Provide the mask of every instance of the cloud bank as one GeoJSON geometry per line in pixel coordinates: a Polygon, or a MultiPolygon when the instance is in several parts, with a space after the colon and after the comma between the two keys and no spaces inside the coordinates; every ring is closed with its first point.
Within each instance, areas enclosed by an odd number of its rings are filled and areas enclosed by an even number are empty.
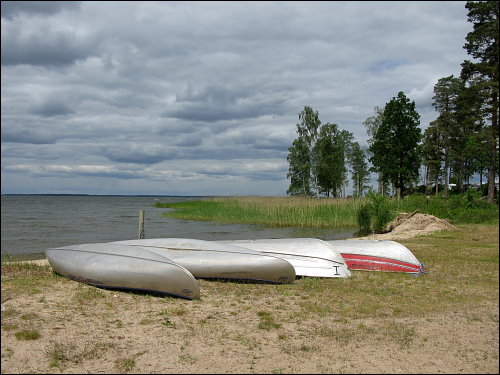
{"type": "Polygon", "coordinates": [[[299,112],[307,105],[318,111],[321,122],[332,122],[351,132],[360,144],[366,144],[367,136],[363,121],[372,114],[375,106],[383,106],[401,90],[416,103],[423,129],[437,116],[432,106],[433,87],[439,78],[460,73],[460,63],[468,57],[462,46],[471,27],[467,22],[464,2],[99,2],[3,1],[1,11],[2,116],[1,125],[2,159],[2,193],[61,193],[195,195],[285,195],[289,182],[286,178],[288,149],[296,135],[299,112]]]}

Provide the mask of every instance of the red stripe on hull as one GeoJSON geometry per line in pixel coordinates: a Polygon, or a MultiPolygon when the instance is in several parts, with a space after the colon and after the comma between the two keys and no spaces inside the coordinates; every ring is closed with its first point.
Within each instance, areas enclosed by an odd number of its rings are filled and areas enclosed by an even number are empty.
{"type": "Polygon", "coordinates": [[[420,265],[416,265],[409,263],[387,258],[354,254],[341,253],[341,254],[345,260],[347,267],[354,270],[364,270],[381,271],[396,272],[417,273],[421,271],[420,265]]]}

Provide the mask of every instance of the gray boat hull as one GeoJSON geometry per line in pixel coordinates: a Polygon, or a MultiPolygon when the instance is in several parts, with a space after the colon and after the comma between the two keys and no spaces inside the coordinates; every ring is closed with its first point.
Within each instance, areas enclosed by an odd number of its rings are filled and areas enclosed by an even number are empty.
{"type": "Polygon", "coordinates": [[[135,290],[165,294],[188,299],[200,299],[199,283],[188,270],[165,257],[145,249],[139,252],[132,246],[113,244],[94,243],[68,246],[46,250],[45,255],[49,263],[55,272],[72,279],[102,288],[135,290]]]}
{"type": "Polygon", "coordinates": [[[275,283],[293,283],[296,276],[294,267],[287,261],[281,258],[250,249],[211,241],[177,238],[159,238],[155,239],[145,239],[118,241],[113,243],[128,245],[140,249],[145,249],[167,257],[188,270],[195,278],[261,281],[275,283]]]}

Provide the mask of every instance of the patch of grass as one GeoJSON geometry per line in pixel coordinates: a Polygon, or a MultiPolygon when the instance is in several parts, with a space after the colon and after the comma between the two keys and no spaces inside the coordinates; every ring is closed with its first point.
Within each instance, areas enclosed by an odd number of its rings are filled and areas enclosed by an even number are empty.
{"type": "Polygon", "coordinates": [[[2,277],[2,292],[9,292],[12,296],[21,295],[32,295],[41,293],[42,288],[53,284],[59,278],[52,270],[50,266],[44,266],[28,263],[12,263],[2,263],[1,267],[2,277]]]}
{"type": "Polygon", "coordinates": [[[136,363],[134,359],[130,358],[120,358],[115,361],[115,367],[119,370],[123,372],[128,372],[132,370],[136,365],[136,363]]]}
{"type": "Polygon", "coordinates": [[[51,347],[46,350],[46,354],[49,358],[49,365],[52,369],[52,367],[59,367],[65,362],[70,360],[70,353],[77,347],[74,344],[64,345],[60,343],[54,343],[51,347]]]}
{"type": "Polygon", "coordinates": [[[97,299],[101,299],[105,297],[104,292],[100,289],[96,287],[79,284],[79,286],[73,297],[74,301],[81,305],[86,305],[95,303],[97,299]]]}
{"type": "Polygon", "coordinates": [[[29,314],[24,314],[19,317],[23,320],[31,320],[38,319],[39,317],[39,315],[35,313],[27,313],[29,314]]]}
{"type": "Polygon", "coordinates": [[[183,364],[189,364],[191,365],[197,362],[198,360],[196,357],[190,354],[180,354],[179,357],[179,362],[183,364]]]}
{"type": "Polygon", "coordinates": [[[259,311],[257,314],[261,320],[258,326],[259,329],[268,330],[270,330],[274,328],[276,329],[281,327],[281,324],[275,322],[270,312],[266,311],[259,311]]]}
{"type": "Polygon", "coordinates": [[[391,339],[396,341],[400,346],[402,348],[408,348],[413,342],[416,336],[416,332],[414,328],[405,324],[393,322],[385,328],[383,331],[386,336],[391,339]]]}
{"type": "Polygon", "coordinates": [[[25,329],[27,330],[22,330],[15,333],[15,337],[19,340],[25,341],[32,340],[36,340],[40,338],[41,336],[38,330],[34,329],[25,329]]]}
{"type": "Polygon", "coordinates": [[[18,311],[10,307],[5,310],[1,312],[1,315],[2,319],[12,317],[18,315],[19,313],[18,311]]]}
{"type": "Polygon", "coordinates": [[[12,324],[6,323],[8,324],[2,324],[2,329],[5,331],[12,331],[17,329],[18,327],[18,325],[16,324],[12,324]]]}
{"type": "Polygon", "coordinates": [[[164,317],[161,323],[164,326],[168,328],[172,328],[175,329],[176,327],[176,323],[171,321],[169,317],[164,317]]]}
{"type": "Polygon", "coordinates": [[[14,353],[13,349],[12,349],[8,347],[7,347],[1,355],[2,358],[10,358],[12,357],[14,353]]]}
{"type": "Polygon", "coordinates": [[[49,367],[57,367],[63,369],[68,363],[79,364],[86,360],[90,360],[102,358],[103,355],[111,348],[117,346],[113,343],[108,343],[95,341],[86,344],[83,350],[79,350],[76,344],[64,344],[57,342],[53,343],[45,352],[49,359],[49,367]]]}

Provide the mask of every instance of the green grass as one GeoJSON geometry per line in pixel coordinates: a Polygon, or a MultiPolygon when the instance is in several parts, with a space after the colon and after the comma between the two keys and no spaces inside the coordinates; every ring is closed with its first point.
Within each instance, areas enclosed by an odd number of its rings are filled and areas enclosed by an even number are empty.
{"type": "Polygon", "coordinates": [[[260,311],[256,314],[260,317],[260,322],[258,326],[259,329],[268,330],[270,330],[274,328],[276,329],[281,327],[281,324],[275,322],[274,318],[273,317],[270,312],[266,311],[260,311]]]}
{"type": "Polygon", "coordinates": [[[128,372],[132,370],[136,365],[136,363],[134,359],[128,358],[120,358],[115,361],[115,367],[121,371],[124,372],[128,372]]]}
{"type": "MultiPolygon", "coordinates": [[[[210,198],[193,201],[170,203],[156,203],[155,207],[172,209],[165,212],[165,216],[189,220],[212,221],[222,223],[259,224],[271,227],[347,228],[358,226],[357,218],[358,212],[365,204],[370,202],[369,198],[347,199],[321,199],[301,197],[227,197],[223,198],[210,198]]],[[[459,224],[476,223],[493,224],[498,223],[498,203],[490,204],[472,193],[466,193],[448,198],[427,198],[423,195],[415,195],[399,200],[392,198],[387,199],[391,220],[402,212],[412,212],[418,209],[421,213],[433,215],[439,218],[448,220],[455,225],[459,224]]]]}
{"type": "Polygon", "coordinates": [[[34,329],[26,329],[15,333],[15,337],[19,340],[27,341],[30,340],[36,340],[40,338],[40,334],[38,330],[34,329]]]}
{"type": "Polygon", "coordinates": [[[155,207],[171,208],[175,210],[166,212],[164,216],[193,220],[213,221],[223,223],[262,224],[273,227],[318,227],[329,228],[352,227],[356,226],[356,213],[362,201],[355,201],[327,199],[315,199],[288,197],[241,197],[239,198],[211,198],[194,201],[170,203],[157,203],[155,207]]]}
{"type": "Polygon", "coordinates": [[[2,263],[2,278],[9,278],[10,282],[10,288],[15,293],[25,293],[31,295],[39,294],[44,286],[52,284],[54,280],[61,279],[61,277],[57,276],[52,270],[50,266],[43,266],[27,263],[2,263]]]}
{"type": "Polygon", "coordinates": [[[49,367],[56,367],[63,369],[69,364],[79,364],[86,360],[94,360],[103,357],[108,351],[116,346],[114,343],[100,342],[95,341],[86,344],[83,348],[79,348],[75,343],[65,344],[57,342],[53,342],[50,347],[45,350],[45,353],[49,360],[49,367]]]}

